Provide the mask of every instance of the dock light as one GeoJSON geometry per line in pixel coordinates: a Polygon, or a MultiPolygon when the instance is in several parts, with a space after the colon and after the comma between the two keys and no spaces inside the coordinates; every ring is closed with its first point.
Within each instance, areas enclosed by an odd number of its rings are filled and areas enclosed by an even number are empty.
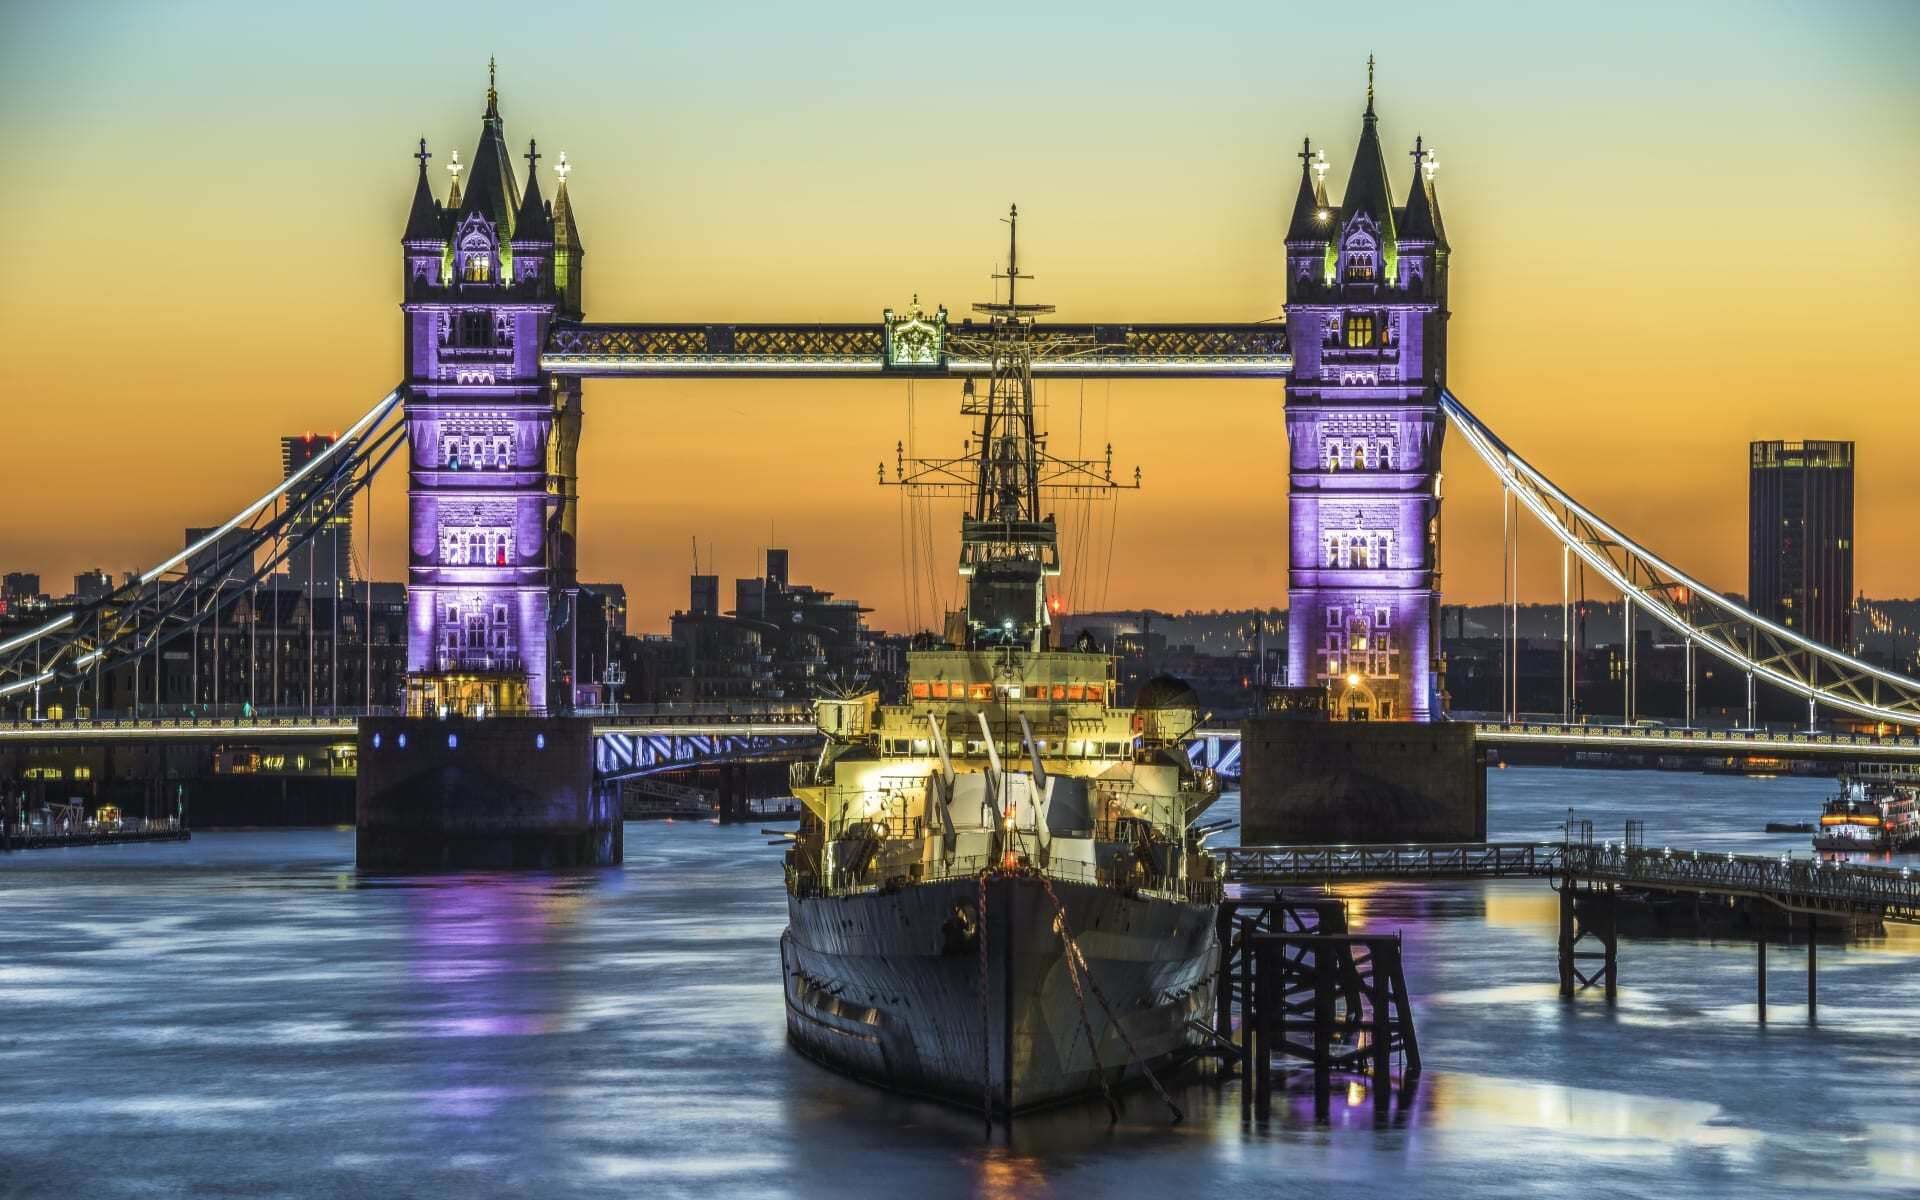
{"type": "Polygon", "coordinates": [[[397,743],[398,747],[404,749],[407,744],[407,736],[405,732],[402,732],[397,735],[397,743]]]}
{"type": "Polygon", "coordinates": [[[544,750],[546,743],[544,733],[537,733],[535,741],[537,750],[544,750]]]}
{"type": "Polygon", "coordinates": [[[449,749],[457,748],[458,744],[457,734],[449,733],[447,737],[447,744],[449,749]]]}
{"type": "Polygon", "coordinates": [[[382,736],[379,732],[375,732],[371,739],[373,748],[380,749],[382,742],[382,736]]]}

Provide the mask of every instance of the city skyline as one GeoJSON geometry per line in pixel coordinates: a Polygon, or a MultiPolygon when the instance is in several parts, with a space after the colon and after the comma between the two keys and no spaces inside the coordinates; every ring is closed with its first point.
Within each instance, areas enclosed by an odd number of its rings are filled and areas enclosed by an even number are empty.
{"type": "MultiPolygon", "coordinates": [[[[96,564],[117,572],[176,550],[181,527],[217,522],[276,479],[267,448],[289,429],[336,430],[392,385],[399,359],[397,252],[418,135],[428,137],[439,194],[450,149],[472,154],[490,52],[498,51],[508,144],[568,151],[589,256],[588,319],[869,321],[914,295],[958,312],[987,295],[1007,199],[1023,205],[1023,263],[1066,320],[1258,319],[1277,315],[1299,137],[1327,147],[1339,189],[1364,99],[1364,51],[1319,54],[1281,81],[1260,71],[1256,43],[1221,51],[1217,29],[1166,31],[1122,19],[1090,31],[1052,14],[1033,22],[1034,59],[1079,64],[1079,71],[993,72],[997,88],[918,80],[871,29],[843,42],[833,72],[797,79],[781,16],[723,42],[719,16],[640,30],[602,18],[606,44],[578,49],[595,68],[570,72],[559,50],[454,34],[392,73],[327,32],[289,48],[285,18],[255,14],[215,61],[192,38],[218,8],[189,13],[9,12],[6,147],[42,181],[0,199],[0,245],[16,268],[0,317],[40,333],[4,367],[22,446],[0,565],[60,581],[96,564]],[[1072,131],[993,147],[943,117],[963,101],[980,113],[1031,111],[1072,131]],[[34,88],[56,64],[84,85],[57,110],[34,88]],[[198,104],[203,118],[186,131],[166,129],[167,109],[198,104]],[[656,71],[635,76],[606,66],[627,52],[656,71]],[[140,152],[166,135],[191,140],[166,156],[140,152]]],[[[1609,18],[1543,17],[1589,48],[1563,61],[1515,57],[1491,15],[1406,12],[1373,28],[1329,18],[1325,45],[1378,53],[1381,131],[1396,192],[1416,134],[1438,148],[1454,269],[1451,386],[1523,453],[1620,527],[1727,592],[1744,585],[1746,442],[1837,437],[1860,442],[1857,586],[1876,596],[1920,593],[1916,534],[1889,446],[1920,431],[1872,355],[1836,354],[1815,318],[1844,323],[1848,345],[1892,344],[1917,312],[1902,287],[1920,255],[1905,209],[1920,160],[1904,54],[1916,41],[1911,11],[1866,4],[1830,26],[1810,7],[1737,28],[1731,7],[1674,13],[1652,37],[1652,9],[1609,18]]],[[[868,474],[906,432],[906,384],[595,382],[587,385],[581,467],[581,574],[627,585],[637,628],[657,631],[684,601],[689,537],[717,546],[720,575],[756,575],[757,549],[785,544],[806,555],[812,577],[875,608],[876,626],[907,626],[897,504],[868,474]]],[[[1120,509],[1111,576],[1080,607],[1225,608],[1285,603],[1285,446],[1279,383],[1119,383],[1046,389],[1055,437],[1114,442],[1117,463],[1142,466],[1148,488],[1120,509]]],[[[1457,443],[1447,449],[1443,590],[1449,603],[1498,598],[1498,490],[1457,443]]],[[[376,578],[400,577],[404,480],[386,478],[374,496],[376,578]]],[[[958,445],[957,385],[920,382],[914,397],[920,444],[958,445]]],[[[1537,531],[1522,562],[1529,599],[1558,594],[1558,557],[1537,531]]],[[[935,519],[934,563],[950,588],[955,512],[935,519]]],[[[1279,16],[1223,11],[1218,22],[1281,28],[1279,16]]]]}

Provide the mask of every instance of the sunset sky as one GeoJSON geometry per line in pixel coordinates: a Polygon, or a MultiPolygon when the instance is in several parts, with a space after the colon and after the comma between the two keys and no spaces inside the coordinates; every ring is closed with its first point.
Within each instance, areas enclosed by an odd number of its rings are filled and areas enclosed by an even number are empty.
{"type": "MultiPolygon", "coordinates": [[[[566,152],[586,256],[587,319],[866,321],[914,296],[958,310],[989,294],[1010,200],[1022,208],[1022,263],[1065,321],[1259,320],[1280,312],[1283,234],[1304,134],[1325,146],[1343,187],[1364,101],[1366,55],[1379,56],[1378,105],[1397,196],[1404,199],[1416,133],[1439,151],[1439,195],[1453,249],[1451,387],[1514,447],[1618,526],[1719,588],[1745,590],[1746,442],[1760,437],[1857,439],[1857,584],[1871,596],[1920,594],[1920,495],[1912,486],[1920,407],[1913,357],[1920,312],[1920,5],[1904,3],[1707,4],[908,4],[494,5],[79,3],[0,6],[1,390],[0,570],[37,570],[56,594],[83,568],[146,566],[179,547],[182,527],[216,523],[277,479],[280,434],[343,428],[400,378],[400,238],[423,134],[443,196],[448,149],[472,155],[493,53],[509,143],[566,152]]],[[[874,486],[874,467],[907,432],[908,387],[900,382],[590,382],[582,463],[582,577],[627,585],[635,629],[659,629],[684,598],[695,536],[724,577],[754,573],[768,540],[793,550],[795,578],[867,602],[877,626],[907,621],[899,498],[874,486]]],[[[1285,604],[1285,471],[1280,383],[1117,382],[1047,389],[1055,449],[1106,443],[1147,485],[1119,501],[1111,575],[1077,562],[1076,603],[1173,609],[1285,604]]],[[[1457,438],[1447,448],[1444,585],[1449,601],[1499,598],[1499,494],[1457,438]]],[[[375,577],[401,578],[404,477],[393,471],[377,490],[375,577]]],[[[917,386],[920,446],[958,448],[957,385],[917,386]]],[[[1558,556],[1535,530],[1522,553],[1529,595],[1558,597],[1558,556]]],[[[938,583],[951,579],[953,509],[936,512],[938,583]]]]}

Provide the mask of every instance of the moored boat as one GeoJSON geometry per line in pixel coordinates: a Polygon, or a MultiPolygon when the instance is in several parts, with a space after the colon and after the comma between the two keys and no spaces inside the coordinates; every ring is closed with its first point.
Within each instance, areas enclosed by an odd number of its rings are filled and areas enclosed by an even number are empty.
{"type": "Polygon", "coordinates": [[[1218,876],[1193,823],[1218,795],[1217,780],[1192,766],[1182,746],[1199,724],[1198,698],[1175,680],[1150,682],[1130,706],[1116,702],[1114,659],[1090,643],[1059,646],[1049,590],[1062,562],[1049,496],[1103,494],[1116,487],[1110,462],[1052,457],[1034,419],[1032,318],[1049,307],[1017,303],[1017,240],[1010,245],[1005,302],[977,305],[987,329],[922,331],[936,344],[989,365],[984,396],[967,382],[962,411],[977,422],[967,453],[955,459],[900,461],[892,482],[968,500],[959,554],[965,606],[908,656],[907,694],[899,704],[868,694],[818,700],[815,714],[827,741],[819,759],[796,770],[792,789],[806,808],[786,860],[790,921],[782,940],[789,1039],[798,1050],[832,1068],[882,1085],[1004,1115],[1110,1090],[1186,1059],[1205,1043],[1201,1022],[1212,1010],[1218,876]]]}

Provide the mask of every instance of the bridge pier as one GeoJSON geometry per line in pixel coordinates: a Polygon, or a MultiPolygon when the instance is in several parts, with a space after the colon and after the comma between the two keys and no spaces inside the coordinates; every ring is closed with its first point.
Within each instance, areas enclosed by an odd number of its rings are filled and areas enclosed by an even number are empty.
{"type": "Polygon", "coordinates": [[[552,717],[447,719],[379,717],[360,722],[356,811],[358,867],[372,870],[555,869],[618,864],[622,858],[622,824],[617,795],[593,786],[593,731],[589,719],[552,717]]]}

